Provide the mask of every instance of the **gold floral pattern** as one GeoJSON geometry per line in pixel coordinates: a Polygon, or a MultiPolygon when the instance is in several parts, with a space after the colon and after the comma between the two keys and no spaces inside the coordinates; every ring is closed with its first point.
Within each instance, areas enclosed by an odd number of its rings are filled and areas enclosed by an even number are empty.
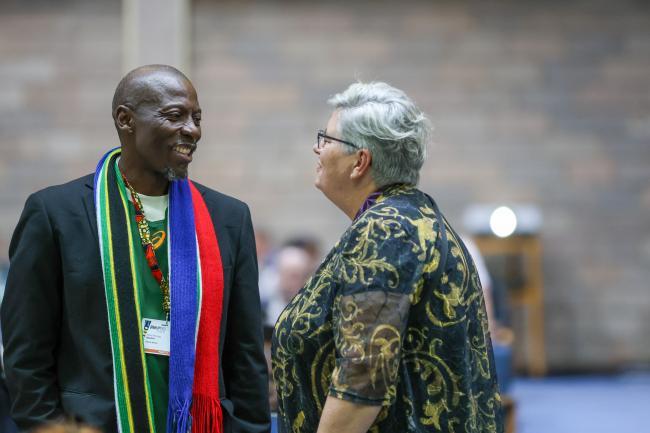
{"type": "Polygon", "coordinates": [[[481,287],[473,262],[461,240],[445,220],[439,221],[428,198],[414,187],[393,186],[386,189],[373,205],[354,222],[327,256],[315,274],[281,314],[276,324],[273,341],[273,374],[278,391],[280,432],[311,433],[316,431],[325,400],[330,395],[358,403],[384,406],[369,432],[412,432],[497,433],[503,430],[491,348],[481,287]],[[442,261],[439,231],[441,223],[445,224],[447,236],[447,257],[442,261]],[[438,273],[438,268],[444,261],[445,265],[438,273]]]}

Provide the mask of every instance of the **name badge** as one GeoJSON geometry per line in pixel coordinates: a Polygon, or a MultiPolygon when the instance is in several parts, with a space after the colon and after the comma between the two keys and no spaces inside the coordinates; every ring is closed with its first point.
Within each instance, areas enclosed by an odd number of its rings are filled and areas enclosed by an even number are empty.
{"type": "Polygon", "coordinates": [[[162,320],[143,318],[142,321],[143,336],[144,342],[144,353],[151,354],[166,356],[170,356],[170,324],[167,320],[162,320]]]}

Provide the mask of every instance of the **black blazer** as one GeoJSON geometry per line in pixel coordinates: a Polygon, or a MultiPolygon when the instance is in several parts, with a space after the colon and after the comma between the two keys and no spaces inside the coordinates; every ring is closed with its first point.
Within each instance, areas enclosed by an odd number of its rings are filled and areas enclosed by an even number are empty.
{"type": "MultiPolygon", "coordinates": [[[[62,185],[50,187],[29,196],[12,238],[9,251],[10,265],[0,315],[5,350],[4,355],[7,382],[12,402],[11,414],[22,430],[66,413],[74,414],[108,433],[117,432],[111,350],[93,196],[93,174],[62,185]]],[[[270,432],[267,367],[264,356],[254,237],[249,209],[243,202],[197,184],[213,220],[222,259],[224,276],[224,302],[220,346],[220,386],[225,432],[270,432]]]]}

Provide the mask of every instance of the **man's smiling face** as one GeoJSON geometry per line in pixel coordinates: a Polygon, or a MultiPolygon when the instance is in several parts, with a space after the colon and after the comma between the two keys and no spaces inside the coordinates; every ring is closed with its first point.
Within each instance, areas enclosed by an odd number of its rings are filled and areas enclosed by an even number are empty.
{"type": "Polygon", "coordinates": [[[131,163],[135,163],[141,170],[152,171],[159,175],[163,175],[169,180],[188,177],[188,164],[192,161],[192,155],[201,136],[201,112],[196,92],[191,83],[179,77],[168,74],[160,74],[147,82],[151,92],[146,99],[138,107],[134,107],[134,151],[131,155],[131,163]]]}

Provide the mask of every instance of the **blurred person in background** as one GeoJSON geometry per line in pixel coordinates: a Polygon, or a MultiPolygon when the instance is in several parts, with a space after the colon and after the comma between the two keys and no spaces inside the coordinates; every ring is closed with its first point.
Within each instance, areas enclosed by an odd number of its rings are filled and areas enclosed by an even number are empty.
{"type": "Polygon", "coordinates": [[[289,239],[285,242],[284,246],[291,246],[303,249],[310,257],[310,275],[317,267],[322,259],[322,255],[320,243],[317,238],[307,235],[299,235],[301,236],[296,236],[289,239]]]}
{"type": "Polygon", "coordinates": [[[426,118],[403,92],[384,83],[354,84],[330,100],[334,110],[324,131],[319,131],[313,150],[318,157],[315,186],[353,221],[306,285],[281,314],[274,331],[272,352],[273,374],[278,392],[280,432],[352,433],[441,432],[470,433],[503,432],[500,405],[484,301],[478,274],[465,246],[438,209],[434,201],[416,187],[425,156],[429,127],[426,118]]]}
{"type": "Polygon", "coordinates": [[[318,241],[311,237],[305,236],[293,237],[286,241],[281,248],[273,250],[270,247],[270,240],[268,234],[264,231],[256,230],[256,240],[259,232],[266,247],[266,254],[257,257],[259,261],[265,263],[264,268],[260,263],[260,293],[265,320],[264,331],[264,348],[269,374],[269,404],[273,417],[278,408],[276,388],[271,375],[271,347],[273,327],[280,313],[286,306],[291,299],[305,283],[310,274],[315,268],[316,260],[320,259],[320,251],[318,241]]]}
{"type": "Polygon", "coordinates": [[[169,65],[147,65],[129,72],[117,85],[111,110],[121,146],[106,153],[97,166],[97,173],[34,193],[27,200],[9,247],[10,266],[1,313],[7,383],[12,401],[12,416],[23,430],[70,413],[107,432],[144,433],[187,432],[190,425],[194,433],[231,432],[269,432],[270,420],[254,238],[249,208],[240,201],[188,180],[188,168],[201,135],[201,112],[196,91],[187,77],[169,65]]]}
{"type": "Polygon", "coordinates": [[[256,229],[256,244],[258,237],[264,248],[258,249],[259,277],[259,286],[261,303],[265,316],[264,323],[273,326],[279,314],[300,287],[305,283],[308,277],[316,268],[322,257],[319,242],[316,238],[306,235],[293,236],[287,240],[279,247],[272,248],[269,234],[264,230],[256,229]],[[300,261],[284,259],[282,282],[280,280],[278,258],[281,252],[293,248],[301,250],[307,254],[309,263],[305,264],[303,259],[305,255],[300,253],[291,255],[294,259],[299,257],[300,261]],[[282,294],[287,291],[279,286],[288,287],[289,294],[282,294]],[[298,274],[298,282],[291,274],[298,274]],[[299,271],[294,270],[298,267],[299,271]]]}
{"type": "Polygon", "coordinates": [[[304,285],[313,269],[311,257],[305,249],[294,246],[284,246],[278,252],[275,261],[277,276],[275,283],[276,283],[263,306],[266,324],[273,326],[282,311],[290,301],[304,285]]]}

